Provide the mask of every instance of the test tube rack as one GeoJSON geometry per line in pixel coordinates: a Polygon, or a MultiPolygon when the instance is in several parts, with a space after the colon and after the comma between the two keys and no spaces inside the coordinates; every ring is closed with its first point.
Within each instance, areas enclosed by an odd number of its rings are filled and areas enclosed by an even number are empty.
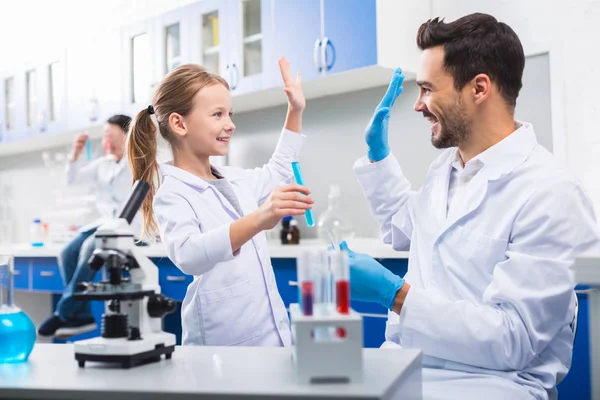
{"type": "Polygon", "coordinates": [[[303,315],[298,304],[290,304],[290,310],[293,346],[292,357],[298,383],[304,384],[327,383],[349,383],[362,382],[363,370],[363,348],[362,317],[351,308],[348,315],[332,312],[327,315],[315,315],[307,316],[303,315]],[[344,330],[344,337],[341,338],[334,334],[331,338],[319,339],[315,332],[324,329],[333,333],[340,328],[344,330]]]}

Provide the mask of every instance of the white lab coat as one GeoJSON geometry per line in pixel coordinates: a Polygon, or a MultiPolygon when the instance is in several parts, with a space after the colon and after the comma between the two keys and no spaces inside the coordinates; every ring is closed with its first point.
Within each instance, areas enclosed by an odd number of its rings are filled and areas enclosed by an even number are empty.
{"type": "Polygon", "coordinates": [[[427,174],[425,186],[413,192],[394,155],[372,165],[366,158],[356,161],[355,172],[381,228],[383,240],[397,250],[410,250],[409,266],[405,279],[411,286],[400,314],[389,312],[384,347],[421,348],[424,354],[424,392],[427,398],[469,398],[468,393],[479,399],[556,398],[555,386],[570,368],[574,336],[570,325],[574,318],[575,296],[570,266],[576,254],[600,253],[600,237],[591,203],[583,189],[536,140],[533,126],[523,122],[521,127],[502,141],[478,156],[484,165],[467,186],[447,214],[447,198],[451,164],[457,148],[447,149],[432,164],[427,174]]]}
{"type": "MultiPolygon", "coordinates": [[[[114,157],[109,155],[98,158],[89,162],[81,157],[75,162],[68,162],[66,169],[66,179],[68,185],[89,185],[95,188],[96,204],[99,218],[95,221],[82,227],[79,231],[84,232],[96,228],[106,221],[117,217],[132,190],[132,174],[126,158],[122,158],[119,162],[115,161],[114,157]]],[[[131,225],[134,236],[140,238],[142,223],[141,214],[138,212],[131,225]]]]}
{"type": "MultiPolygon", "coordinates": [[[[216,188],[197,176],[168,164],[162,164],[160,168],[163,179],[154,199],[154,211],[164,245],[171,261],[186,274],[195,276],[193,282],[189,285],[182,307],[183,345],[203,345],[286,346],[291,344],[289,319],[277,287],[271,263],[266,235],[263,231],[243,245],[239,252],[233,255],[230,239],[230,225],[240,217],[233,206],[216,188]]],[[[244,215],[252,214],[269,195],[276,186],[292,182],[293,175],[290,163],[297,161],[305,136],[284,129],[273,155],[267,164],[260,168],[246,170],[232,167],[217,167],[218,173],[230,182],[244,215]]]]}

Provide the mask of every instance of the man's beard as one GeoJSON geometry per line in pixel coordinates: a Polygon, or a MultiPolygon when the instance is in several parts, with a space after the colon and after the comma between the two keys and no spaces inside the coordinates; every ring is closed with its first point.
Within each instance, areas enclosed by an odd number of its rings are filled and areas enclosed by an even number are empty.
{"type": "Polygon", "coordinates": [[[470,136],[471,128],[471,121],[468,119],[466,111],[462,103],[462,98],[459,98],[456,104],[446,113],[444,117],[440,115],[438,128],[440,132],[436,135],[433,131],[431,139],[433,146],[439,149],[443,149],[451,147],[455,147],[462,143],[470,136]]]}

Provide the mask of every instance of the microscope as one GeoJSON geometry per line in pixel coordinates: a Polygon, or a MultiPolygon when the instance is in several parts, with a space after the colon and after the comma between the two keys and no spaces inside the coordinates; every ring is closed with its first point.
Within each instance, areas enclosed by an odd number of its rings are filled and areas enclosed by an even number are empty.
{"type": "Polygon", "coordinates": [[[78,289],[74,294],[75,300],[100,300],[106,302],[102,322],[101,336],[74,342],[75,355],[80,367],[84,367],[86,361],[96,362],[119,363],[123,369],[147,363],[160,361],[164,353],[166,359],[170,359],[175,349],[176,335],[162,331],[162,318],[176,309],[177,305],[175,301],[164,296],[160,292],[157,266],[148,258],[141,253],[139,248],[134,243],[134,237],[130,224],[149,191],[148,183],[136,180],[131,194],[125,204],[118,218],[101,225],[96,232],[96,248],[89,260],[89,267],[96,271],[105,268],[103,276],[108,278],[97,283],[85,282],[78,285],[78,289]]]}

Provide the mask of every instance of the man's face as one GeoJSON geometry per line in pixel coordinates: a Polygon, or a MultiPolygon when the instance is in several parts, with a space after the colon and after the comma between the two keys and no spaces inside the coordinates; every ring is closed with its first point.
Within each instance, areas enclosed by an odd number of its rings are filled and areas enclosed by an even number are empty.
{"type": "Polygon", "coordinates": [[[465,103],[463,92],[455,90],[453,77],[444,70],[444,51],[442,46],[437,46],[423,51],[417,76],[417,83],[420,87],[419,96],[414,106],[414,110],[422,113],[425,118],[432,123],[431,130],[431,139],[434,146],[439,149],[457,146],[467,140],[471,133],[472,118],[469,105],[465,103]]]}

